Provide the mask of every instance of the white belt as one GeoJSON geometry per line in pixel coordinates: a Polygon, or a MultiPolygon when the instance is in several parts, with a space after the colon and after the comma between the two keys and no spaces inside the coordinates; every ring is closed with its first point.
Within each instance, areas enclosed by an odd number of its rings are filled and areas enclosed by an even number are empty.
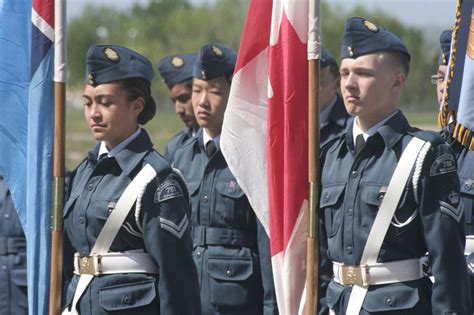
{"type": "Polygon", "coordinates": [[[474,235],[467,235],[466,237],[466,241],[464,253],[466,255],[471,255],[469,254],[474,253],[474,235]]]}
{"type": "Polygon", "coordinates": [[[74,273],[77,275],[82,275],[87,274],[96,276],[104,274],[129,273],[152,273],[157,274],[159,273],[159,269],[153,262],[147,253],[127,252],[112,252],[101,255],[85,256],[81,257],[79,253],[75,253],[74,262],[74,273]]]}
{"type": "Polygon", "coordinates": [[[401,282],[416,280],[424,277],[422,259],[409,259],[383,263],[378,263],[359,266],[354,266],[346,265],[337,262],[333,262],[333,267],[334,281],[342,285],[355,285],[362,286],[377,285],[401,282]]]}

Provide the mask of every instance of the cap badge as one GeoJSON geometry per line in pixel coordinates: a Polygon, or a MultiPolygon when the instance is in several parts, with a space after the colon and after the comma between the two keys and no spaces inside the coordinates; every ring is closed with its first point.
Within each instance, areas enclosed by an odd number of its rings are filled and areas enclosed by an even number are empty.
{"type": "Polygon", "coordinates": [[[219,57],[223,57],[224,55],[224,54],[221,49],[216,46],[212,46],[212,50],[215,55],[219,57]]]}
{"type": "Polygon", "coordinates": [[[171,59],[170,63],[176,68],[179,68],[183,66],[184,65],[184,61],[181,57],[177,56],[175,56],[171,59]]]}
{"type": "Polygon", "coordinates": [[[108,59],[113,62],[118,62],[120,59],[120,57],[116,51],[111,48],[106,48],[105,47],[104,54],[107,58],[108,59]]]}
{"type": "Polygon", "coordinates": [[[350,46],[348,47],[347,48],[348,52],[350,57],[353,57],[354,53],[353,54],[352,47],[350,46]]]}
{"type": "Polygon", "coordinates": [[[374,32],[374,33],[379,31],[378,27],[373,23],[367,20],[365,20],[364,19],[363,24],[366,28],[372,32],[374,32]]]}

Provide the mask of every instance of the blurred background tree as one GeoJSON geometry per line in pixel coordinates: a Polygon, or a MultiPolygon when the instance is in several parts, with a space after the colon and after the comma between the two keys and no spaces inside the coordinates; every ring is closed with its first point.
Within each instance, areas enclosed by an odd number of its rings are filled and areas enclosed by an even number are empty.
{"type": "MultiPolygon", "coordinates": [[[[203,43],[218,42],[238,50],[243,25],[249,0],[154,0],[131,5],[127,11],[112,7],[114,1],[101,1],[91,2],[80,12],[76,12],[68,25],[68,58],[69,76],[67,98],[68,105],[67,120],[66,163],[72,170],[83,158],[94,142],[83,119],[81,100],[81,96],[85,80],[85,55],[90,45],[110,43],[129,47],[147,56],[153,64],[156,76],[152,89],[158,108],[158,115],[146,125],[158,150],[162,150],[172,135],[183,127],[179,119],[174,113],[174,108],[169,99],[167,89],[163,83],[156,68],[159,60],[164,56],[180,52],[196,52],[203,43]]],[[[323,44],[337,59],[340,53],[340,46],[344,22],[350,16],[362,16],[388,28],[400,36],[410,50],[412,59],[408,85],[401,99],[401,108],[407,113],[412,125],[435,129],[437,105],[435,88],[429,83],[429,76],[435,71],[440,50],[438,41],[427,42],[427,38],[438,38],[439,30],[431,29],[432,33],[427,35],[426,31],[403,25],[397,20],[380,11],[367,12],[361,6],[349,10],[341,6],[331,6],[325,1],[321,4],[322,16],[322,36],[323,44]]]]}

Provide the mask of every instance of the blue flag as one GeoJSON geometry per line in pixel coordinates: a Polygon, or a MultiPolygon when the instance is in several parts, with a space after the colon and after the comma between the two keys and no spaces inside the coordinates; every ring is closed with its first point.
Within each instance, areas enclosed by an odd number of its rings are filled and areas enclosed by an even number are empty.
{"type": "Polygon", "coordinates": [[[474,141],[473,137],[474,129],[474,37],[470,30],[474,28],[474,19],[473,12],[474,0],[458,0],[456,16],[456,23],[453,32],[450,60],[448,66],[449,69],[448,74],[447,87],[441,114],[441,122],[443,127],[453,122],[454,126],[453,137],[460,143],[470,149],[474,149],[474,141]]]}
{"type": "Polygon", "coordinates": [[[11,191],[14,203],[25,231],[27,243],[28,294],[29,314],[47,314],[49,299],[50,249],[50,229],[52,166],[54,112],[53,89],[53,47],[54,1],[24,0],[0,0],[0,141],[0,175],[4,176],[11,191]]]}

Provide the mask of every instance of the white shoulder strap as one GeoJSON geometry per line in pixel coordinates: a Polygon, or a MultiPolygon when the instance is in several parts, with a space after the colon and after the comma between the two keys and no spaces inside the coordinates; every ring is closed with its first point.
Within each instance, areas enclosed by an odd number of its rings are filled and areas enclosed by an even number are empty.
{"type": "MultiPolygon", "coordinates": [[[[90,255],[98,255],[107,253],[111,245],[137,198],[139,194],[156,175],[156,171],[148,164],[146,164],[127,187],[119,199],[114,210],[110,215],[100,233],[91,251],[90,255]]],[[[76,289],[70,309],[66,308],[62,313],[62,315],[76,315],[78,314],[76,306],[80,298],[83,294],[94,277],[94,275],[84,274],[86,275],[81,275],[76,289]]]]}
{"type": "MultiPolygon", "coordinates": [[[[424,140],[414,137],[405,149],[392,176],[386,193],[381,204],[369,234],[360,263],[362,265],[376,263],[382,243],[385,237],[398,204],[404,189],[409,180],[410,174],[419,153],[425,143],[424,140]]],[[[362,306],[368,287],[363,287],[354,285],[348,303],[346,315],[358,315],[362,306]]]]}

